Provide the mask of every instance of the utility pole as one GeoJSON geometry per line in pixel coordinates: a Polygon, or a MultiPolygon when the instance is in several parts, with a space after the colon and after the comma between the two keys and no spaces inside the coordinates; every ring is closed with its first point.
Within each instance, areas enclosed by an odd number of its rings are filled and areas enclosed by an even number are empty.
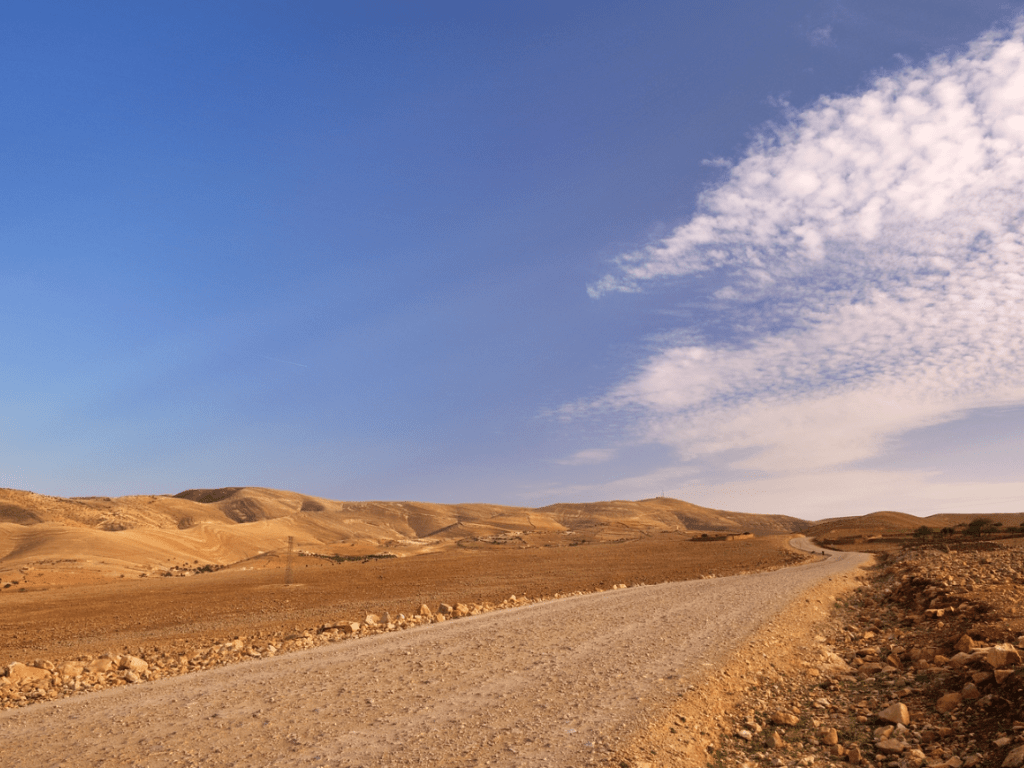
{"type": "Polygon", "coordinates": [[[294,537],[289,535],[288,540],[288,551],[286,565],[285,581],[287,586],[291,586],[293,575],[293,557],[294,537]]]}

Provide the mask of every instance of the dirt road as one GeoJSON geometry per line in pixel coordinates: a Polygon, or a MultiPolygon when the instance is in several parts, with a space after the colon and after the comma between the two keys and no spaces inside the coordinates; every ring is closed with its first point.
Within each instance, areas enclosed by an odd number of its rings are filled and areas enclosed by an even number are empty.
{"type": "Polygon", "coordinates": [[[46,659],[58,665],[83,654],[128,653],[153,657],[166,653],[175,655],[240,636],[263,643],[278,635],[340,621],[362,621],[367,613],[414,614],[424,602],[435,610],[440,603],[499,604],[513,594],[532,598],[609,589],[614,584],[655,584],[696,579],[705,574],[729,575],[774,569],[804,559],[788,546],[789,537],[772,536],[738,541],[695,542],[685,533],[660,533],[630,541],[527,547],[470,542],[429,554],[368,561],[334,563],[313,557],[299,558],[295,564],[293,586],[287,587],[282,559],[240,563],[228,569],[187,578],[115,578],[97,583],[80,583],[83,574],[76,564],[38,565],[17,574],[18,586],[0,591],[0,664],[46,659]]]}
{"type": "Polygon", "coordinates": [[[865,556],[837,552],[825,560],[773,572],[634,588],[553,601],[289,655],[0,713],[0,764],[10,767],[132,765],[153,766],[495,766],[600,764],[644,717],[655,716],[717,659],[812,585],[863,563],[865,556]]]}

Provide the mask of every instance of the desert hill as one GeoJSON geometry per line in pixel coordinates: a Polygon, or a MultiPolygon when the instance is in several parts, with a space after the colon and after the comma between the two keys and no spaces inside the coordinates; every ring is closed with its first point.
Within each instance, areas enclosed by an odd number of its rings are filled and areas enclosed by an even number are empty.
{"type": "Polygon", "coordinates": [[[675,499],[660,497],[635,502],[625,501],[573,504],[557,504],[537,509],[535,513],[547,515],[567,529],[586,530],[594,527],[630,531],[654,529],[725,533],[741,533],[747,531],[760,535],[791,533],[804,530],[808,522],[784,515],[765,515],[731,512],[706,508],[675,499]]]}
{"type": "Polygon", "coordinates": [[[225,565],[282,555],[291,536],[298,551],[324,555],[357,556],[387,552],[401,557],[453,546],[482,547],[506,544],[517,546],[547,546],[633,539],[661,532],[697,533],[710,532],[769,534],[788,533],[804,529],[807,522],[783,515],[754,515],[709,509],[670,498],[555,505],[536,509],[483,504],[438,504],[415,502],[343,502],[275,489],[231,487],[216,489],[192,489],[174,495],[62,498],[0,488],[0,568],[7,569],[31,564],[103,566],[130,570],[163,569],[183,563],[225,565]]]}
{"type": "Polygon", "coordinates": [[[893,511],[880,511],[865,515],[827,519],[815,522],[806,529],[805,534],[813,538],[822,537],[832,538],[881,536],[911,533],[924,526],[935,530],[969,524],[972,520],[983,518],[1007,528],[1024,524],[1024,513],[1002,513],[994,514],[964,513],[956,514],[944,513],[921,517],[893,511]]]}

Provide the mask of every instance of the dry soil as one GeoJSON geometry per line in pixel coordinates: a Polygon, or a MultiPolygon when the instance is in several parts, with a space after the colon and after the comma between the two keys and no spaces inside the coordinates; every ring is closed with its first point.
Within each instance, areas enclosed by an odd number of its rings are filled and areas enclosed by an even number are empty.
{"type": "Polygon", "coordinates": [[[11,768],[47,765],[252,766],[562,765],[609,764],[646,721],[662,719],[676,701],[761,625],[780,614],[807,590],[860,564],[864,556],[841,552],[830,558],[770,572],[644,586],[559,600],[335,644],[308,651],[33,706],[0,714],[0,763],[11,768]]]}

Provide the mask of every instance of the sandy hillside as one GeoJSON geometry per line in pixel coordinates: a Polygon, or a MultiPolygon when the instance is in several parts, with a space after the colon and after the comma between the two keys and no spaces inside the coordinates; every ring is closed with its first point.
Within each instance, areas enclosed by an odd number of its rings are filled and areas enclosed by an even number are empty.
{"type": "Polygon", "coordinates": [[[892,511],[879,511],[867,515],[827,519],[810,524],[805,534],[813,538],[825,537],[829,538],[881,536],[912,533],[923,526],[938,530],[943,528],[969,524],[972,520],[983,518],[1007,528],[1024,524],[1024,513],[1008,514],[963,513],[959,514],[939,514],[923,517],[892,511]]]}
{"type": "Polygon", "coordinates": [[[448,548],[499,545],[538,547],[629,540],[661,532],[781,534],[802,530],[808,523],[789,516],[751,515],[703,508],[679,500],[664,498],[584,504],[562,504],[537,509],[480,504],[438,504],[411,502],[343,502],[270,488],[194,489],[173,495],[71,498],[52,497],[19,490],[0,489],[0,580],[26,566],[81,572],[147,570],[212,564],[223,565],[284,554],[291,536],[297,551],[344,557],[386,553],[402,556],[448,548]]]}

